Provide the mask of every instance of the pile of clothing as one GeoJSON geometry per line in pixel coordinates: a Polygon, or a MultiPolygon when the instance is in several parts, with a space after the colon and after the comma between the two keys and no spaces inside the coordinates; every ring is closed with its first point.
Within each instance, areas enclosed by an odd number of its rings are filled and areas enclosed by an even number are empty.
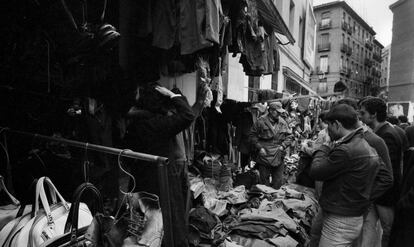
{"type": "Polygon", "coordinates": [[[309,242],[310,238],[309,234],[313,217],[317,214],[319,207],[313,189],[295,184],[287,184],[276,190],[265,185],[257,184],[248,189],[241,185],[226,192],[217,190],[217,184],[211,179],[203,179],[199,177],[191,179],[191,188],[199,188],[198,194],[193,190],[194,195],[201,196],[200,204],[190,212],[190,239],[194,246],[215,246],[230,246],[271,247],[280,246],[287,247],[306,246],[309,242]]]}

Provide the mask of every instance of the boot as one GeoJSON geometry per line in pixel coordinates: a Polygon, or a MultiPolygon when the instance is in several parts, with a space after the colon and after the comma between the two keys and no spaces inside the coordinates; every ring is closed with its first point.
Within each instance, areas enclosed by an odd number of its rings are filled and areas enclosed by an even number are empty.
{"type": "Polygon", "coordinates": [[[162,242],[163,234],[163,226],[162,215],[159,203],[159,199],[156,195],[145,192],[132,193],[129,200],[130,205],[133,210],[135,215],[139,212],[142,217],[131,222],[136,222],[130,225],[129,233],[132,235],[126,239],[125,239],[123,247],[141,246],[156,247],[160,247],[162,242]]]}

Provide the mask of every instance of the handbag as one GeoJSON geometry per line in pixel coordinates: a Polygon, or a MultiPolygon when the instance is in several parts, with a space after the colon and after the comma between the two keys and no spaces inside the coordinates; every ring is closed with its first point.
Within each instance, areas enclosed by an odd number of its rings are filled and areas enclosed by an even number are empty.
{"type": "MultiPolygon", "coordinates": [[[[20,207],[14,219],[8,223],[3,228],[0,232],[0,246],[5,247],[12,246],[12,241],[16,239],[16,235],[20,233],[20,231],[24,226],[32,217],[33,214],[32,205],[28,205],[27,202],[23,202],[20,207]]],[[[34,188],[37,183],[38,179],[35,179],[28,190],[33,192],[35,195],[34,188]]],[[[56,204],[56,195],[52,193],[52,201],[56,204]]],[[[34,205],[34,199],[32,203],[34,205]]]]}
{"type": "MultiPolygon", "coordinates": [[[[37,247],[46,241],[60,235],[63,235],[66,221],[69,214],[69,210],[70,204],[66,202],[62,196],[57,190],[49,178],[43,177],[39,179],[36,188],[36,193],[34,209],[34,216],[22,229],[14,246],[19,246],[37,247]],[[44,187],[45,182],[48,185],[51,191],[55,192],[60,201],[60,202],[50,205],[47,198],[44,187]],[[40,211],[39,198],[43,207],[40,211]]],[[[79,223],[80,227],[90,224],[92,217],[88,208],[85,204],[81,204],[79,210],[81,216],[79,218],[81,219],[79,223]]]]}
{"type": "MultiPolygon", "coordinates": [[[[85,217],[79,214],[80,210],[79,209],[81,204],[80,201],[83,195],[87,191],[92,192],[94,197],[94,202],[96,202],[96,210],[94,210],[94,214],[98,213],[96,212],[102,213],[104,212],[103,207],[103,201],[101,195],[99,191],[95,186],[90,183],[82,183],[76,190],[74,194],[72,203],[67,220],[65,226],[64,234],[56,237],[47,241],[40,246],[45,247],[59,247],[82,246],[86,246],[88,241],[85,237],[85,233],[88,228],[90,224],[89,224],[80,228],[78,223],[83,220],[78,217],[85,217]]],[[[87,215],[88,220],[90,217],[90,222],[92,222],[92,216],[87,215]]]]}
{"type": "Polygon", "coordinates": [[[7,195],[11,202],[10,204],[0,206],[0,230],[8,223],[15,218],[15,216],[19,210],[20,202],[10,193],[5,185],[3,176],[0,175],[0,191],[4,191],[6,195],[7,195]]]}

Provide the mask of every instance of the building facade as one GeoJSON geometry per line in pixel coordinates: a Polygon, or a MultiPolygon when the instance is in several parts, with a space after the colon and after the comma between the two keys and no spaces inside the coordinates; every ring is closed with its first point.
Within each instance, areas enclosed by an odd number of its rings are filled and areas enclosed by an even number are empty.
{"type": "Polygon", "coordinates": [[[385,94],[386,93],[389,91],[389,83],[390,71],[391,51],[391,45],[389,45],[383,49],[382,52],[381,74],[380,86],[381,92],[382,90],[385,94]]]}
{"type": "Polygon", "coordinates": [[[313,89],[322,96],[328,96],[334,94],[340,94],[349,97],[359,98],[377,93],[381,75],[380,70],[382,45],[375,38],[375,31],[344,1],[335,1],[313,7],[317,23],[317,30],[316,34],[317,42],[315,61],[316,68],[313,73],[311,80],[313,89]]]}
{"type": "Polygon", "coordinates": [[[393,22],[393,33],[391,50],[390,76],[389,81],[389,101],[394,101],[414,102],[414,48],[413,50],[414,42],[414,1],[410,0],[400,0],[390,6],[390,8],[394,15],[393,22]]]}
{"type": "Polygon", "coordinates": [[[272,89],[280,93],[300,95],[317,94],[312,89],[310,82],[311,73],[314,69],[315,43],[316,20],[313,13],[313,0],[273,0],[277,10],[288,28],[295,41],[293,44],[289,43],[286,37],[275,33],[278,42],[279,70],[270,75],[266,75],[259,77],[246,76],[239,61],[239,56],[235,57],[229,56],[228,64],[229,68],[228,73],[228,97],[237,100],[256,100],[255,93],[258,89],[272,89]]]}

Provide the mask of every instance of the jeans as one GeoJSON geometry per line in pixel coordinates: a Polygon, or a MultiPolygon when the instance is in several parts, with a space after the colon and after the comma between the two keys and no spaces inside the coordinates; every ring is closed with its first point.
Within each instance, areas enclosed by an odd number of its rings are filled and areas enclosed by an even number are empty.
{"type": "Polygon", "coordinates": [[[388,245],[392,227],[394,219],[394,211],[392,207],[388,207],[377,205],[373,205],[370,209],[364,220],[363,228],[361,236],[361,246],[366,247],[370,247],[370,246],[374,247],[378,246],[377,242],[378,242],[379,235],[377,227],[378,218],[380,220],[383,231],[381,243],[381,247],[387,247],[388,245]]]}
{"type": "Polygon", "coordinates": [[[257,164],[258,169],[260,174],[260,182],[265,185],[270,186],[276,189],[278,189],[284,184],[283,179],[284,165],[282,164],[277,167],[271,167],[267,165],[257,164]],[[269,177],[272,176],[272,181],[271,183],[269,177]]]}
{"type": "Polygon", "coordinates": [[[352,246],[352,243],[357,239],[361,232],[363,223],[363,217],[361,216],[354,217],[346,216],[341,216],[328,213],[324,212],[323,218],[323,222],[322,235],[320,240],[319,247],[331,247],[335,246],[342,247],[348,247],[352,246]]]}

